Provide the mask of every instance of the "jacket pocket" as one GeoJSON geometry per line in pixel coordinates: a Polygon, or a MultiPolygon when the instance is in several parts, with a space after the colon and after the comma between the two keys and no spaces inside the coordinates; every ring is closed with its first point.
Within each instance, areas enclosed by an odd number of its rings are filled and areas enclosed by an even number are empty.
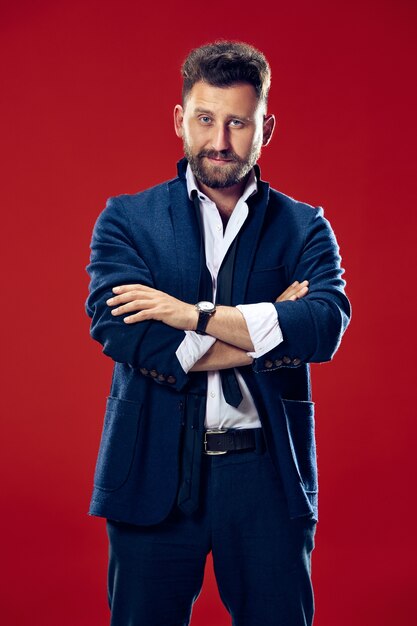
{"type": "Polygon", "coordinates": [[[245,304],[263,302],[274,302],[279,295],[288,287],[287,268],[284,264],[276,267],[268,268],[253,269],[249,277],[246,293],[245,304]]]}
{"type": "Polygon", "coordinates": [[[133,460],[141,416],[142,405],[138,402],[125,400],[109,396],[107,400],[102,434],[94,478],[94,484],[97,488],[108,491],[114,491],[121,487],[127,480],[133,460]]]}
{"type": "Polygon", "coordinates": [[[300,478],[307,492],[316,492],[318,488],[317,463],[315,436],[314,403],[310,401],[289,400],[283,399],[285,413],[288,433],[293,459],[300,478]]]}

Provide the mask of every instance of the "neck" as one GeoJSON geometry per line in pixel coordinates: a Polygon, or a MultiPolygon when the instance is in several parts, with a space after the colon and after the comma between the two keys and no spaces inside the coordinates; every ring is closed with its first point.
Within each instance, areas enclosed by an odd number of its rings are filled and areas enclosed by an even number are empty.
{"type": "Polygon", "coordinates": [[[197,184],[201,191],[214,202],[221,213],[229,216],[235,207],[245,188],[249,174],[243,178],[243,179],[233,186],[225,188],[213,188],[206,185],[199,180],[197,180],[197,184]]]}

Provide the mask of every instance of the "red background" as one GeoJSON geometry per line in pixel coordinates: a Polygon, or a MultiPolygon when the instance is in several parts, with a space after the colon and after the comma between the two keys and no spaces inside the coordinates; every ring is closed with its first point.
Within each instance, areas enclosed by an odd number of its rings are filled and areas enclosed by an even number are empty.
{"type": "MultiPolygon", "coordinates": [[[[413,620],[416,579],[415,558],[415,415],[411,394],[415,356],[415,291],[413,265],[416,218],[415,187],[416,49],[416,4],[410,0],[338,3],[330,0],[228,4],[190,2],[168,4],[74,0],[2,3],[0,21],[2,70],[1,135],[1,207],[3,302],[1,479],[3,512],[1,518],[1,622],[6,625],[85,626],[107,625],[106,580],[107,547],[104,522],[86,515],[112,364],[89,337],[89,321],[83,309],[89,280],[85,272],[93,223],[110,195],[140,190],[175,175],[175,164],[183,150],[173,131],[172,109],[180,97],[179,67],[190,48],[220,37],[246,40],[263,49],[274,71],[269,111],[277,113],[278,131],[261,158],[263,177],[283,192],[324,208],[340,242],[354,317],[334,363],[313,367],[321,488],[319,525],[313,563],[317,626],[409,625],[413,620]]],[[[203,591],[193,610],[193,626],[230,624],[218,597],[209,559],[203,591]]]]}

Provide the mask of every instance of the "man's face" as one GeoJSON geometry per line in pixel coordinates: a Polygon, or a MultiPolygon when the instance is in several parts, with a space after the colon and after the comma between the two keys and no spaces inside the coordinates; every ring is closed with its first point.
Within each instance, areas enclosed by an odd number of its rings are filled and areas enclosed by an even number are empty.
{"type": "Polygon", "coordinates": [[[255,90],[251,84],[239,83],[223,88],[216,87],[201,81],[195,83],[187,98],[184,108],[177,104],[174,111],[175,127],[177,135],[183,139],[184,153],[196,178],[210,188],[224,188],[233,186],[243,179],[259,158],[262,146],[267,144],[272,134],[275,119],[271,116],[265,117],[265,106],[257,98],[255,90]]]}

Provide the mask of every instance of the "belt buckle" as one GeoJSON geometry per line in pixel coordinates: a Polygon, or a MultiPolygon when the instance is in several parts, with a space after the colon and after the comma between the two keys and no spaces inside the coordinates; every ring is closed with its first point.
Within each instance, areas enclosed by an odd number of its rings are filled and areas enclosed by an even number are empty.
{"type": "Polygon", "coordinates": [[[221,434],[225,433],[229,429],[209,429],[205,431],[204,436],[204,453],[208,455],[220,455],[227,454],[227,450],[223,451],[211,451],[207,450],[207,434],[221,434]]]}

